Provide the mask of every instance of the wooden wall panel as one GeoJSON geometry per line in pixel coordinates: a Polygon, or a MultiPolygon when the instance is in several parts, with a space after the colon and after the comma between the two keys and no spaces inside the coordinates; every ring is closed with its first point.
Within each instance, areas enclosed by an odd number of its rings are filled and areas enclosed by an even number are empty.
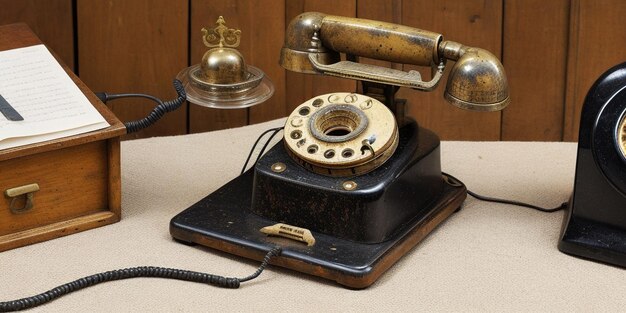
{"type": "Polygon", "coordinates": [[[507,0],[504,13],[503,62],[508,78],[511,94],[511,104],[503,111],[502,130],[502,140],[562,141],[567,59],[567,51],[569,20],[569,0],[507,0]]]}
{"type": "MultiPolygon", "coordinates": [[[[286,75],[287,83],[287,106],[289,114],[296,107],[305,101],[317,95],[334,92],[351,92],[356,90],[356,82],[354,81],[345,79],[318,75],[298,73],[287,71],[286,75]]],[[[352,17],[356,16],[356,0],[329,1],[321,0],[287,0],[285,9],[287,25],[294,17],[304,12],[315,11],[332,15],[350,16],[352,17]]]]}
{"type": "MultiPolygon", "coordinates": [[[[188,0],[119,0],[99,1],[77,0],[77,15],[78,49],[80,77],[92,90],[114,93],[129,92],[148,93],[163,99],[173,99],[176,95],[172,83],[178,72],[188,65],[188,0]]],[[[133,138],[166,135],[184,134],[187,130],[186,105],[177,111],[170,113],[150,128],[129,136],[133,138]]],[[[135,99],[113,101],[108,104],[122,121],[134,120],[145,117],[154,107],[154,103],[144,100],[135,99]]]]}
{"type": "MultiPolygon", "coordinates": [[[[512,104],[505,111],[489,113],[465,111],[449,105],[443,98],[446,76],[435,92],[426,93],[402,88],[397,97],[409,99],[409,114],[447,140],[576,140],[582,103],[589,88],[599,75],[612,66],[626,60],[626,29],[622,20],[626,13],[626,0],[554,0],[546,2],[539,0],[356,0],[336,1],[314,0],[174,0],[118,0],[100,1],[78,0],[0,0],[0,24],[26,22],[70,66],[78,70],[81,77],[94,91],[150,93],[166,100],[176,96],[170,82],[182,68],[198,63],[206,48],[202,45],[200,29],[205,26],[213,26],[218,15],[223,15],[229,24],[243,30],[241,50],[249,63],[263,69],[276,85],[276,94],[263,105],[241,110],[215,110],[192,105],[170,114],[149,129],[131,137],[135,138],[159,135],[172,135],[240,126],[286,116],[296,106],[315,95],[336,91],[351,91],[356,89],[355,81],[285,71],[277,64],[286,24],[299,13],[307,11],[388,21],[442,33],[446,39],[487,49],[503,59],[511,89],[512,104]]],[[[125,100],[108,104],[123,121],[143,118],[155,105],[144,100],[125,100]]],[[[361,58],[362,62],[408,70],[416,67],[361,58]]],[[[425,80],[430,78],[430,70],[421,68],[425,80]]]]}
{"type": "Polygon", "coordinates": [[[253,124],[286,116],[292,111],[287,109],[286,96],[286,71],[280,66],[279,61],[280,51],[283,44],[286,25],[285,2],[291,0],[256,0],[254,1],[245,1],[253,6],[249,13],[250,19],[254,18],[251,24],[251,29],[254,36],[248,54],[247,54],[251,64],[263,70],[271,79],[275,87],[275,92],[271,99],[262,104],[249,108],[249,123],[253,124]]]}
{"type": "Polygon", "coordinates": [[[577,141],[581,111],[584,99],[590,87],[600,75],[613,66],[626,61],[626,1],[618,0],[605,0],[601,1],[587,0],[572,0],[571,9],[570,41],[568,55],[567,89],[563,139],[567,141],[577,141]]]}
{"type": "MultiPolygon", "coordinates": [[[[436,32],[443,34],[445,40],[453,40],[469,46],[474,46],[486,49],[499,57],[501,53],[502,19],[502,0],[444,0],[440,1],[422,0],[402,1],[402,23],[406,25],[436,32]]],[[[443,95],[447,78],[447,73],[435,91],[427,93],[402,88],[398,93],[398,97],[408,99],[408,113],[416,118],[421,125],[433,130],[444,140],[500,140],[500,134],[501,112],[476,112],[459,109],[449,104],[444,100],[443,95]]],[[[429,71],[422,71],[425,80],[430,78],[429,71]]],[[[412,66],[405,66],[404,70],[416,69],[412,66]]],[[[451,67],[454,63],[449,61],[447,66],[451,67]]]]}
{"type": "Polygon", "coordinates": [[[208,49],[201,40],[201,28],[206,27],[215,27],[215,22],[220,15],[224,17],[228,27],[242,30],[241,44],[237,49],[242,53],[247,63],[264,71],[274,83],[275,93],[269,100],[259,105],[246,109],[221,110],[202,107],[190,104],[190,132],[199,132],[241,126],[251,123],[256,123],[285,116],[287,112],[285,101],[285,72],[278,64],[278,59],[284,36],[285,22],[285,0],[255,0],[251,1],[241,0],[214,1],[202,0],[191,0],[191,64],[199,63],[203,55],[208,49]]]}
{"type": "Polygon", "coordinates": [[[0,0],[0,25],[22,22],[28,24],[31,29],[37,34],[40,39],[62,59],[64,63],[74,70],[74,54],[72,6],[72,0],[0,0]]]}

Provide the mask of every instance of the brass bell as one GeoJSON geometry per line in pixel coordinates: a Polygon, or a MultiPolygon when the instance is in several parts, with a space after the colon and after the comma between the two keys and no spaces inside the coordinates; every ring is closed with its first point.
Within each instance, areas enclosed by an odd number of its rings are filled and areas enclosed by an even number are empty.
{"type": "Polygon", "coordinates": [[[204,78],[207,83],[218,84],[228,84],[237,83],[247,80],[249,75],[246,69],[246,65],[243,56],[237,50],[230,48],[215,48],[206,52],[203,57],[201,63],[201,68],[202,78],[204,78]]]}
{"type": "Polygon", "coordinates": [[[244,58],[240,52],[233,48],[239,46],[241,30],[230,29],[225,26],[225,21],[221,15],[216,23],[217,27],[213,29],[202,28],[204,44],[208,47],[214,47],[204,54],[201,63],[201,75],[206,83],[215,84],[228,84],[239,83],[247,80],[249,76],[244,58]]]}
{"type": "Polygon", "coordinates": [[[211,49],[205,52],[200,63],[189,67],[180,72],[177,77],[182,82],[187,94],[187,100],[195,104],[207,107],[229,109],[243,108],[258,104],[263,102],[271,97],[274,91],[273,85],[261,70],[253,66],[247,65],[242,54],[236,48],[240,45],[241,30],[226,27],[224,18],[220,16],[217,21],[215,28],[202,28],[204,45],[211,49]]]}

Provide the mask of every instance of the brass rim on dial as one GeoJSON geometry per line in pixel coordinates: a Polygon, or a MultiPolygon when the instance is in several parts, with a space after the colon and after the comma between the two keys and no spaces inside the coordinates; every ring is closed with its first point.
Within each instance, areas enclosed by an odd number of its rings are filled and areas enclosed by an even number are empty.
{"type": "Polygon", "coordinates": [[[622,156],[626,159],[626,115],[624,115],[621,120],[618,126],[617,131],[617,137],[620,153],[621,151],[622,156]]]}
{"type": "Polygon", "coordinates": [[[284,132],[284,141],[290,155],[299,163],[305,167],[319,174],[341,177],[364,174],[378,167],[391,157],[398,144],[398,132],[395,117],[389,109],[379,101],[370,97],[353,93],[332,93],[315,97],[297,107],[287,119],[284,132]]]}

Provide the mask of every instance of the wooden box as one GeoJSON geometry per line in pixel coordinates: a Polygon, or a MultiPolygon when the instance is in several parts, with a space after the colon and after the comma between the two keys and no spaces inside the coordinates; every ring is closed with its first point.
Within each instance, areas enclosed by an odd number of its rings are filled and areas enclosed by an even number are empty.
{"type": "MultiPolygon", "coordinates": [[[[120,136],[126,133],[125,127],[109,110],[66,66],[62,64],[67,73],[95,107],[111,126],[102,130],[35,144],[0,150],[0,251],[6,250],[67,235],[119,221],[121,216],[120,147],[120,136]],[[38,183],[40,190],[33,193],[31,208],[24,212],[14,212],[10,207],[12,200],[5,191],[12,188],[33,184],[38,183]]],[[[0,25],[0,51],[40,44],[42,43],[25,24],[0,25]]],[[[26,196],[15,197],[14,207],[22,207],[26,202],[26,196]]]]}

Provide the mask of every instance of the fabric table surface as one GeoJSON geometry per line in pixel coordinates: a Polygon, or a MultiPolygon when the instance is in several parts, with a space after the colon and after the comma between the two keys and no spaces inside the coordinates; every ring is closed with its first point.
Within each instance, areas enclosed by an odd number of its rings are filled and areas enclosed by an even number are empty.
{"type": "MultiPolygon", "coordinates": [[[[449,218],[381,277],[375,284],[365,290],[350,290],[326,280],[271,266],[258,278],[232,291],[196,283],[154,278],[141,278],[103,283],[60,298],[32,311],[95,312],[123,312],[127,311],[172,312],[180,311],[205,312],[235,311],[244,312],[308,312],[487,311],[624,312],[626,308],[626,270],[577,258],[558,252],[557,245],[564,212],[544,213],[516,206],[485,202],[468,197],[460,211],[449,218]]],[[[206,248],[188,246],[175,242],[169,234],[169,222],[172,217],[237,176],[254,141],[263,130],[280,125],[284,119],[239,128],[205,133],[122,142],[122,220],[118,223],[53,240],[0,253],[0,301],[12,300],[36,294],[84,276],[114,269],[147,265],[186,269],[232,277],[244,277],[255,271],[259,263],[206,248]]],[[[522,201],[545,207],[555,207],[568,199],[572,191],[576,156],[576,144],[551,142],[445,142],[441,143],[442,169],[463,181],[470,190],[480,194],[522,201]]]]}

